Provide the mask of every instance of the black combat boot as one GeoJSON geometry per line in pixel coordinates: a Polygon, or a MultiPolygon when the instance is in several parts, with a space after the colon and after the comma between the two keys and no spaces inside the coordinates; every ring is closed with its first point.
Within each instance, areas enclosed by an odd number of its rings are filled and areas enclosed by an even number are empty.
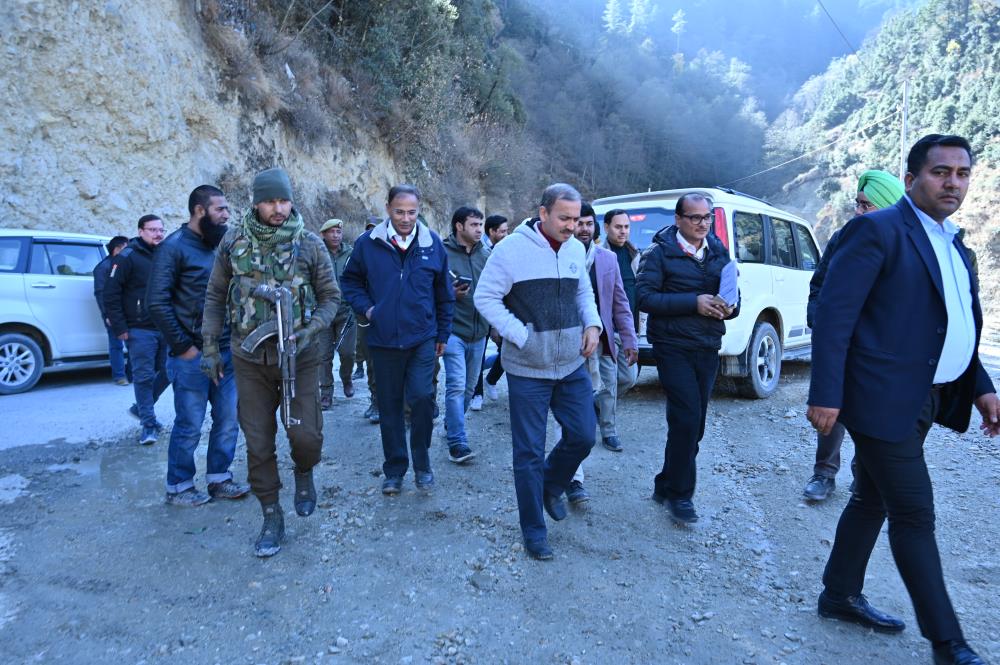
{"type": "Polygon", "coordinates": [[[311,469],[303,472],[296,469],[294,473],[295,485],[295,495],[294,504],[296,513],[300,516],[304,517],[312,514],[316,506],[317,499],[316,492],[313,480],[313,474],[311,469]]]}
{"type": "Polygon", "coordinates": [[[254,552],[257,557],[270,557],[280,552],[280,545],[284,537],[284,521],[282,507],[276,502],[271,504],[261,504],[264,518],[262,529],[254,547],[254,552]]]}

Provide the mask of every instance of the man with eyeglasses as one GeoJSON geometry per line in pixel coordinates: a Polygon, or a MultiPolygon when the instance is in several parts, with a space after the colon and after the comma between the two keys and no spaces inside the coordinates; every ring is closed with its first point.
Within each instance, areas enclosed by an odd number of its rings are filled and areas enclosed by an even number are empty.
{"type": "Polygon", "coordinates": [[[730,261],[728,250],[710,231],[712,220],[712,201],[704,194],[690,191],[679,198],[675,207],[675,224],[659,231],[641,257],[636,283],[639,310],[649,313],[647,337],[651,343],[659,378],[667,399],[667,438],[662,469],[655,478],[652,499],[666,507],[672,520],[679,525],[689,525],[699,520],[692,500],[696,479],[696,457],[704,432],[709,398],[718,370],[721,339],[726,329],[724,321],[739,314],[739,300],[730,307],[719,296],[723,270],[730,261]]]}
{"type": "MultiPolygon", "coordinates": [[[[840,452],[846,430],[842,424],[836,423],[829,434],[817,433],[816,457],[813,474],[803,491],[803,497],[809,502],[821,502],[827,499],[836,488],[835,478],[840,468],[840,452]]],[[[879,170],[867,170],[860,176],[855,201],[855,216],[860,216],[893,205],[904,196],[903,184],[892,174],[879,170]]],[[[842,229],[839,229],[831,236],[821,260],[810,282],[810,290],[807,311],[807,323],[810,328],[814,327],[814,319],[826,273],[839,241],[842,229]]]]}
{"type": "Polygon", "coordinates": [[[155,443],[163,426],[156,418],[154,405],[169,383],[166,371],[167,343],[150,316],[146,306],[146,291],[152,269],[154,251],[165,237],[164,223],[157,215],[149,214],[138,219],[138,237],[131,239],[127,247],[115,257],[104,291],[104,301],[111,329],[118,339],[125,341],[133,371],[133,383],[135,402],[129,409],[129,413],[141,420],[142,430],[139,439],[141,446],[155,443]]]}

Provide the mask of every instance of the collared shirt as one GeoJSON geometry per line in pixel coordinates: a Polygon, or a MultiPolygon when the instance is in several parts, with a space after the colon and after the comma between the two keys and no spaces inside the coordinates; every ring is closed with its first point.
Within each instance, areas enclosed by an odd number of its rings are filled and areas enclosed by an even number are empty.
{"type": "Polygon", "coordinates": [[[697,248],[685,239],[679,231],[676,236],[679,245],[686,254],[693,257],[698,261],[703,261],[707,247],[707,243],[703,238],[700,245],[701,246],[697,248]]]}
{"type": "Polygon", "coordinates": [[[417,234],[417,229],[415,226],[410,234],[405,237],[405,238],[397,233],[394,226],[393,227],[390,221],[390,228],[392,232],[390,236],[390,240],[400,251],[405,253],[408,249],[413,240],[417,234]]]}
{"type": "Polygon", "coordinates": [[[554,252],[558,253],[562,245],[560,241],[550,238],[544,231],[542,227],[542,222],[538,221],[535,227],[540,234],[547,240],[554,252]]]}
{"type": "Polygon", "coordinates": [[[917,207],[907,195],[906,199],[914,210],[931,243],[941,273],[947,317],[947,326],[941,355],[937,362],[933,383],[947,383],[960,377],[968,367],[975,349],[975,325],[972,310],[972,298],[970,276],[967,268],[954,243],[954,238],[959,229],[948,219],[938,223],[917,207]]]}

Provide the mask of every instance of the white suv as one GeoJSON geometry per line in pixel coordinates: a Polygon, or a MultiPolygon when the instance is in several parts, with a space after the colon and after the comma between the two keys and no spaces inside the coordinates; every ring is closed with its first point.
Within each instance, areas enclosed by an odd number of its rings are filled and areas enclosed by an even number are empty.
{"type": "Polygon", "coordinates": [[[106,365],[108,361],[108,338],[93,292],[92,270],[106,255],[107,236],[15,229],[0,231],[0,395],[28,391],[35,385],[44,371],[106,365]]]}
{"type": "MultiPolygon", "coordinates": [[[[628,212],[631,222],[630,241],[640,250],[645,249],[659,230],[674,223],[674,210],[677,199],[684,193],[696,191],[710,198],[714,204],[713,232],[729,250],[731,257],[738,262],[742,302],[740,316],[726,323],[727,331],[722,340],[720,374],[739,378],[742,391],[749,397],[765,398],[777,389],[782,360],[809,356],[811,346],[811,331],[806,322],[809,282],[820,259],[820,253],[809,224],[804,220],[774,207],[762,200],[723,187],[668,190],[603,198],[592,202],[600,224],[608,210],[621,208],[628,212]]],[[[644,333],[640,338],[640,363],[654,365],[644,333]]]]}

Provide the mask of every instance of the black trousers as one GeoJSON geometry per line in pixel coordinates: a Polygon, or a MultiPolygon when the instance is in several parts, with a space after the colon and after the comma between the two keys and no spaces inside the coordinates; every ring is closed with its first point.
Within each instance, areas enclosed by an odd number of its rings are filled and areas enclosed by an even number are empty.
{"type": "Polygon", "coordinates": [[[696,458],[704,432],[708,403],[718,370],[719,360],[718,352],[714,350],[690,349],[654,344],[653,352],[661,385],[666,393],[666,417],[668,430],[662,470],[655,476],[654,489],[656,493],[669,499],[691,499],[694,493],[696,481],[696,458]]]}
{"type": "Polygon", "coordinates": [[[888,442],[849,430],[856,446],[856,489],[843,511],[837,528],[835,540],[823,577],[823,582],[828,592],[837,596],[861,594],[867,564],[884,521],[888,515],[890,547],[898,569],[911,598],[922,635],[933,642],[962,638],[962,632],[945,587],[939,553],[935,537],[935,519],[932,488],[923,453],[923,444],[939,406],[939,392],[932,388],[918,419],[908,437],[904,441],[888,442]]]}

